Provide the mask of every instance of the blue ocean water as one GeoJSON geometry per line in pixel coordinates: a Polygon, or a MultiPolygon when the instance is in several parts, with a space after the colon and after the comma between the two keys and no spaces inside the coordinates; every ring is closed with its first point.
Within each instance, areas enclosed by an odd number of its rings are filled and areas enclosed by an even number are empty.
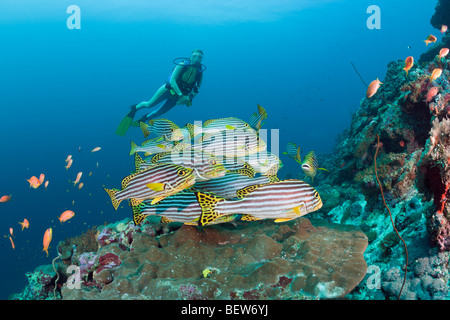
{"type": "MultiPolygon", "coordinates": [[[[114,135],[116,127],[131,105],[149,99],[171,74],[174,58],[188,56],[195,48],[205,52],[203,62],[207,67],[200,92],[191,107],[177,106],[163,116],[181,125],[198,120],[232,116],[248,120],[258,104],[264,106],[269,116],[263,128],[279,130],[280,152],[289,141],[299,143],[305,151],[314,150],[320,155],[332,152],[337,135],[349,126],[353,111],[357,109],[366,89],[351,66],[352,61],[367,83],[378,77],[382,82],[389,61],[403,59],[409,55],[418,56],[425,51],[423,40],[434,31],[429,22],[435,2],[399,0],[358,1],[352,0],[318,1],[213,1],[129,1],[126,6],[118,1],[57,1],[41,1],[37,3],[24,0],[0,2],[0,103],[1,171],[0,196],[13,194],[10,202],[0,204],[1,223],[0,266],[0,299],[7,299],[9,294],[21,291],[27,283],[25,273],[42,264],[49,264],[56,255],[56,245],[60,241],[80,234],[90,227],[130,216],[130,209],[123,205],[116,213],[102,187],[118,187],[122,178],[133,170],[133,159],[129,156],[130,140],[142,142],[142,132],[132,127],[125,137],[114,135]],[[381,29],[369,30],[366,25],[368,7],[374,4],[381,8],[381,29]],[[81,10],[81,29],[67,29],[68,5],[77,5],[81,10]],[[31,189],[26,179],[42,174],[49,180],[48,188],[31,189]],[[53,238],[49,258],[42,250],[42,239],[45,229],[53,227],[53,238]],[[75,217],[62,225],[57,218],[66,209],[75,211],[75,217]],[[79,189],[70,183],[81,170],[84,187],[79,189]],[[14,229],[15,251],[12,250],[8,236],[10,226],[14,229]],[[74,160],[72,167],[66,171],[64,161],[70,153],[74,160]],[[18,222],[29,219],[30,227],[21,232],[18,222]],[[102,148],[98,153],[90,152],[97,145],[102,148]]],[[[299,166],[285,158],[283,173],[296,174],[299,166]]]]}

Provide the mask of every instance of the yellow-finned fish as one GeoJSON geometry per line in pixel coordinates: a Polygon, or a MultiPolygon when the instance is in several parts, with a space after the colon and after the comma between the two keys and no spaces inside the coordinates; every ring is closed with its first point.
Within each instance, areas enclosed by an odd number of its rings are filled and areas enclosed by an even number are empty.
{"type": "Polygon", "coordinates": [[[117,209],[122,200],[129,199],[132,206],[136,206],[144,200],[149,199],[153,199],[152,204],[156,203],[161,200],[180,191],[190,187],[195,183],[195,176],[192,169],[169,163],[160,163],[153,166],[135,173],[126,177],[122,181],[122,190],[114,189],[104,189],[110,197],[114,208],[117,209]]]}
{"type": "Polygon", "coordinates": [[[224,166],[217,157],[203,152],[199,152],[192,149],[187,150],[183,150],[154,154],[150,159],[145,161],[136,154],[135,155],[135,161],[136,171],[145,169],[152,166],[157,163],[171,163],[184,166],[184,167],[193,169],[196,177],[196,181],[204,181],[221,177],[225,175],[226,171],[224,166]]]}
{"type": "Polygon", "coordinates": [[[252,185],[242,189],[239,193],[242,198],[241,200],[226,200],[215,195],[196,191],[195,194],[199,204],[202,209],[202,213],[199,220],[199,226],[203,226],[212,223],[217,219],[230,214],[239,214],[248,215],[256,219],[273,219],[277,222],[287,221],[315,211],[322,207],[322,202],[319,193],[311,186],[305,182],[300,180],[284,180],[278,182],[261,185],[252,185]]]}
{"type": "Polygon", "coordinates": [[[311,182],[313,182],[313,180],[317,173],[317,170],[322,170],[330,172],[327,169],[318,167],[318,163],[316,155],[314,151],[310,151],[305,157],[303,161],[301,166],[303,171],[306,175],[307,176],[311,178],[311,182]]]}
{"type": "Polygon", "coordinates": [[[140,126],[145,138],[151,133],[155,134],[158,137],[163,137],[167,141],[178,141],[183,139],[183,133],[179,126],[170,120],[161,118],[162,119],[149,120],[149,124],[144,123],[140,121],[140,126]]]}
{"type": "Polygon", "coordinates": [[[296,147],[298,146],[294,143],[292,142],[289,142],[286,147],[286,152],[283,152],[283,154],[285,154],[292,158],[297,162],[300,164],[302,164],[301,160],[300,147],[301,146],[296,147]]]}
{"type": "Polygon", "coordinates": [[[159,137],[151,139],[145,141],[139,146],[131,140],[131,149],[129,155],[133,155],[137,152],[144,152],[146,156],[147,155],[151,155],[156,153],[165,152],[169,151],[173,149],[175,145],[173,142],[167,141],[162,137],[159,137]]]}

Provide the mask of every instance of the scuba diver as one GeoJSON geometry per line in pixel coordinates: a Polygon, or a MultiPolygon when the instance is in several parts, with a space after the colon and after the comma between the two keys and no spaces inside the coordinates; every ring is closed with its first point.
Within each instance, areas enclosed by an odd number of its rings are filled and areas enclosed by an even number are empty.
{"type": "Polygon", "coordinates": [[[178,104],[186,104],[188,107],[192,105],[192,100],[198,93],[202,80],[203,72],[207,68],[202,64],[203,54],[202,50],[194,50],[191,54],[190,58],[177,58],[173,60],[176,66],[173,70],[168,80],[165,84],[160,87],[149,101],[144,101],[131,106],[131,110],[129,112],[121,122],[116,130],[116,134],[124,136],[130,126],[139,126],[139,122],[143,122],[160,116],[165,113],[178,104]],[[145,115],[137,121],[133,121],[135,115],[137,111],[144,108],[150,108],[151,112],[145,115]],[[161,106],[157,107],[162,101],[166,101],[161,106]]]}

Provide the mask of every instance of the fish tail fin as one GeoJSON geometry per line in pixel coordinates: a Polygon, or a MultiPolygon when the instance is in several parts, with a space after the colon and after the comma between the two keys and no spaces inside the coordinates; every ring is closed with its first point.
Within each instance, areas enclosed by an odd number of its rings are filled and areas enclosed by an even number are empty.
{"type": "Polygon", "coordinates": [[[221,216],[216,209],[217,203],[225,200],[223,199],[211,194],[208,194],[200,192],[195,192],[196,197],[202,211],[198,222],[199,226],[203,226],[209,224],[221,216]]]}
{"type": "Polygon", "coordinates": [[[132,141],[130,141],[131,147],[131,149],[129,155],[132,155],[136,153],[137,144],[132,141]]]}
{"type": "Polygon", "coordinates": [[[151,131],[149,130],[150,126],[151,125],[149,125],[144,122],[140,122],[139,124],[145,138],[147,138],[149,134],[150,136],[151,131]]]}
{"type": "Polygon", "coordinates": [[[48,258],[49,255],[48,250],[45,248],[43,248],[43,251],[45,251],[47,255],[48,258]]]}
{"type": "Polygon", "coordinates": [[[138,172],[142,169],[140,169],[142,163],[144,163],[144,161],[137,153],[133,154],[135,155],[135,160],[134,158],[135,166],[135,171],[138,172]]]}
{"type": "Polygon", "coordinates": [[[22,227],[22,231],[23,231],[25,226],[24,223],[20,222],[18,222],[22,227]]]}
{"type": "Polygon", "coordinates": [[[117,200],[116,195],[116,194],[118,190],[116,189],[110,189],[104,188],[104,189],[108,194],[110,196],[113,207],[117,210],[119,205],[121,201],[122,200],[117,200]]]}
{"type": "Polygon", "coordinates": [[[139,206],[134,206],[132,207],[133,215],[133,221],[136,227],[137,226],[141,224],[141,222],[148,216],[145,214],[141,213],[142,209],[141,205],[137,205],[139,206]]]}

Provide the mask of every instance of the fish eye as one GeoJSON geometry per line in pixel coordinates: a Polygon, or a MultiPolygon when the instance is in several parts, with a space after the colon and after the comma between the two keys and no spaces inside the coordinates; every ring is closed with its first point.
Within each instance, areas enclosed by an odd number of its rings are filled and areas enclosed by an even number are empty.
{"type": "Polygon", "coordinates": [[[317,199],[319,199],[319,197],[320,197],[318,192],[317,191],[314,193],[314,197],[317,199]]]}
{"type": "Polygon", "coordinates": [[[216,161],[212,159],[211,158],[208,162],[209,165],[215,165],[216,163],[216,161]]]}
{"type": "Polygon", "coordinates": [[[181,169],[176,173],[180,176],[185,176],[187,173],[187,171],[183,169],[181,169]]]}

